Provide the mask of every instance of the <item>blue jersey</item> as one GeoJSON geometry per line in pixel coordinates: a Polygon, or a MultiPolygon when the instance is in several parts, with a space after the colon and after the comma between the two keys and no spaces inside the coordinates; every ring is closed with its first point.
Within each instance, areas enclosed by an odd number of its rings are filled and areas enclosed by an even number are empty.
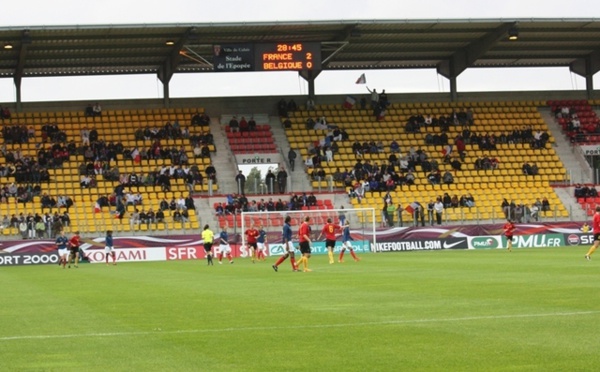
{"type": "Polygon", "coordinates": [[[56,239],[55,244],[56,242],[57,249],[66,249],[67,247],[68,240],[66,236],[58,236],[56,239]]]}
{"type": "Polygon", "coordinates": [[[113,247],[113,237],[111,235],[107,235],[105,238],[105,246],[109,247],[113,247]]]}
{"type": "Polygon", "coordinates": [[[292,240],[292,231],[291,226],[287,223],[285,223],[283,227],[283,239],[284,243],[287,242],[291,242],[292,240]]]}
{"type": "Polygon", "coordinates": [[[350,234],[350,230],[349,226],[347,226],[343,228],[342,235],[342,240],[343,242],[347,242],[353,239],[351,238],[350,234]]]}
{"type": "Polygon", "coordinates": [[[220,244],[228,244],[228,233],[225,231],[221,231],[220,234],[220,244]]]}
{"type": "Polygon", "coordinates": [[[257,242],[260,243],[265,243],[266,238],[266,234],[267,234],[265,230],[264,229],[260,229],[259,231],[259,235],[257,239],[257,242]]]}

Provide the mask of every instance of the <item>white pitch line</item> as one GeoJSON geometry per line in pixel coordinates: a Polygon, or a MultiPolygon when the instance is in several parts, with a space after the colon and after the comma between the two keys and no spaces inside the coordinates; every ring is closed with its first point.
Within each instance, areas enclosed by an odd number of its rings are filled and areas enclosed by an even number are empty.
{"type": "Polygon", "coordinates": [[[342,324],[324,324],[293,326],[239,327],[234,327],[214,329],[198,329],[182,330],[164,331],[157,329],[150,331],[126,332],[86,333],[79,334],[45,335],[5,336],[0,338],[0,342],[5,341],[12,341],[42,339],[96,338],[101,337],[122,337],[152,335],[204,333],[223,332],[263,331],[332,328],[346,327],[411,324],[452,322],[486,320],[495,320],[525,318],[557,317],[576,316],[598,314],[600,311],[585,311],[583,312],[549,313],[531,314],[520,314],[477,316],[450,318],[440,318],[401,320],[395,320],[376,322],[344,323],[342,324]]]}

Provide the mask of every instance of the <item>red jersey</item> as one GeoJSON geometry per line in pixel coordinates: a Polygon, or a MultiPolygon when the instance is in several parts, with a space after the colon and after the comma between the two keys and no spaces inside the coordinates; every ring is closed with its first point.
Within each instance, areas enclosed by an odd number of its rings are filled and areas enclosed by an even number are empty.
{"type": "Polygon", "coordinates": [[[504,226],[504,231],[506,236],[513,236],[514,231],[515,229],[515,225],[511,222],[507,222],[504,226]]]}
{"type": "Polygon", "coordinates": [[[304,222],[303,222],[300,227],[298,232],[299,238],[299,242],[304,242],[308,241],[307,237],[310,235],[311,229],[308,223],[304,222]]]}
{"type": "Polygon", "coordinates": [[[69,241],[70,246],[77,247],[79,247],[81,244],[80,237],[78,235],[74,235],[69,241]]]}
{"type": "Polygon", "coordinates": [[[592,227],[593,229],[593,233],[596,234],[600,233],[600,213],[596,212],[593,217],[592,227]]]}
{"type": "Polygon", "coordinates": [[[250,228],[244,233],[246,234],[248,243],[256,243],[257,241],[257,237],[259,236],[259,232],[258,230],[254,228],[250,228]]]}
{"type": "Polygon", "coordinates": [[[331,223],[326,223],[323,228],[322,230],[322,234],[324,234],[326,239],[329,240],[336,240],[336,234],[335,234],[337,230],[341,229],[342,228],[338,225],[331,223]]]}

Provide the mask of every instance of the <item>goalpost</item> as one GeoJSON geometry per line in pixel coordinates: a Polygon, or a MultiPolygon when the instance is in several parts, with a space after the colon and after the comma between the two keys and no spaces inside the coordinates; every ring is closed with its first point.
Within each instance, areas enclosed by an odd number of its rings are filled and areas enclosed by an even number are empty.
{"type": "MultiPolygon", "coordinates": [[[[343,215],[350,224],[350,232],[353,239],[352,243],[353,247],[357,246],[358,251],[369,251],[376,252],[376,228],[377,224],[375,212],[375,208],[355,208],[351,209],[330,209],[308,210],[280,211],[246,212],[241,212],[241,229],[240,233],[242,245],[246,245],[245,231],[249,228],[252,223],[257,227],[262,226],[272,236],[279,234],[276,239],[280,240],[285,217],[290,215],[294,241],[296,243],[297,232],[300,225],[306,217],[310,217],[311,237],[313,240],[317,238],[329,217],[335,225],[340,223],[340,219],[343,215]]],[[[336,246],[337,251],[341,245],[339,237],[336,246]]]]}

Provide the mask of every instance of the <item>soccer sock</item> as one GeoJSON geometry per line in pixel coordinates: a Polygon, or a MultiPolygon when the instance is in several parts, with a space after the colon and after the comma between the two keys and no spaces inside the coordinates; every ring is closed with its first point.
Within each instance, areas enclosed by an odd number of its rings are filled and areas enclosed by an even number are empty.
{"type": "Polygon", "coordinates": [[[113,263],[116,263],[116,253],[112,252],[112,259],[113,263]]]}
{"type": "Polygon", "coordinates": [[[328,253],[329,258],[329,262],[332,263],[334,262],[334,255],[332,250],[329,250],[328,253]]]}
{"type": "Polygon", "coordinates": [[[291,257],[290,260],[292,266],[294,270],[297,269],[297,264],[294,257],[291,257]]]}
{"type": "Polygon", "coordinates": [[[226,256],[229,262],[233,261],[232,260],[232,258],[231,254],[228,253],[226,256]]]}
{"type": "Polygon", "coordinates": [[[350,249],[350,253],[355,260],[358,260],[358,258],[355,253],[353,249],[350,249]]]}
{"type": "Polygon", "coordinates": [[[340,253],[339,260],[342,261],[343,259],[344,254],[345,252],[345,248],[343,248],[340,253]]]}
{"type": "Polygon", "coordinates": [[[207,255],[208,264],[212,264],[212,255],[210,254],[207,255]]]}
{"type": "Polygon", "coordinates": [[[223,257],[223,254],[221,253],[219,253],[218,258],[219,262],[221,262],[223,257]]]}
{"type": "MultiPolygon", "coordinates": [[[[282,256],[276,261],[275,266],[279,266],[286,258],[285,256],[282,256]]],[[[293,258],[291,259],[292,261],[292,265],[293,263],[293,258]]]]}
{"type": "Polygon", "coordinates": [[[597,247],[596,246],[592,246],[589,250],[587,254],[587,256],[591,256],[593,254],[597,247]]]}

